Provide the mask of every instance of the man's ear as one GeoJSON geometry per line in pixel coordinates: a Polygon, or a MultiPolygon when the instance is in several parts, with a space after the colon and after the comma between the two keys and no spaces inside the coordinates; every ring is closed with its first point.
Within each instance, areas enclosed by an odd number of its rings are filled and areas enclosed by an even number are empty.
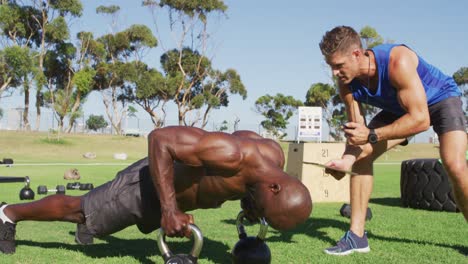
{"type": "Polygon", "coordinates": [[[273,183],[269,185],[269,186],[270,192],[271,190],[274,194],[278,194],[281,190],[281,185],[277,183],[273,183]]]}
{"type": "Polygon", "coordinates": [[[356,48],[352,50],[352,54],[357,58],[358,57],[364,56],[362,55],[368,56],[368,52],[367,51],[363,52],[363,50],[359,48],[356,48]]]}

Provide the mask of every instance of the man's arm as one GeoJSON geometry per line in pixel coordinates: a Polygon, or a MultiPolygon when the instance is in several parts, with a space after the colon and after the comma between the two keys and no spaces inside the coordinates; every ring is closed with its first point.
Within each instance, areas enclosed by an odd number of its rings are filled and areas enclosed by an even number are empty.
{"type": "Polygon", "coordinates": [[[161,129],[157,129],[151,132],[148,136],[148,151],[149,167],[150,173],[153,179],[153,183],[159,197],[162,215],[161,220],[161,226],[165,231],[168,236],[190,236],[190,231],[187,227],[188,224],[193,222],[193,219],[188,215],[181,212],[177,205],[174,183],[174,161],[179,160],[186,163],[196,163],[196,161],[190,160],[191,154],[195,152],[196,143],[203,133],[203,131],[192,128],[182,128],[169,127],[161,129]]]}
{"type": "MultiPolygon", "coordinates": [[[[417,72],[418,58],[415,53],[403,46],[393,48],[390,55],[389,68],[389,78],[392,85],[396,90],[399,103],[406,113],[398,119],[392,123],[383,127],[375,128],[375,132],[379,141],[386,140],[406,138],[428,129],[430,125],[430,120],[425,91],[417,72]]],[[[348,143],[355,145],[363,145],[368,143],[368,137],[371,129],[359,124],[350,123],[352,130],[346,128],[344,132],[348,132],[348,143]]]]}
{"type": "Polygon", "coordinates": [[[389,65],[389,76],[391,84],[397,89],[397,95],[401,106],[407,112],[393,123],[375,130],[379,140],[386,140],[404,138],[417,134],[428,129],[430,125],[430,118],[425,91],[417,72],[417,68],[419,61],[417,55],[408,48],[403,46],[392,49],[389,65]]]}
{"type": "MultiPolygon", "coordinates": [[[[348,122],[358,124],[365,126],[365,118],[360,104],[354,99],[351,91],[347,85],[340,82],[338,83],[339,89],[339,94],[341,99],[345,105],[346,110],[348,118],[348,122]]],[[[344,170],[350,170],[352,166],[362,151],[361,146],[352,144],[352,143],[348,137],[349,133],[354,129],[343,126],[345,134],[348,138],[346,143],[345,150],[341,158],[342,159],[338,159],[332,160],[326,163],[327,166],[344,170]]],[[[345,176],[345,173],[334,170],[325,169],[325,172],[331,174],[335,179],[339,180],[345,176]]]]}
{"type": "MultiPolygon", "coordinates": [[[[364,116],[361,104],[357,102],[354,98],[350,89],[348,85],[343,84],[339,82],[339,93],[340,97],[345,105],[346,112],[348,117],[348,122],[358,123],[364,125],[365,125],[365,116],[364,116]]],[[[345,151],[342,157],[343,160],[347,160],[351,164],[353,164],[362,151],[360,147],[353,145],[347,140],[346,144],[345,151]]],[[[345,135],[349,129],[349,128],[344,127],[345,135]]]]}
{"type": "Polygon", "coordinates": [[[235,171],[239,169],[242,156],[233,136],[223,133],[207,132],[200,129],[189,127],[166,127],[166,128],[154,130],[148,137],[149,144],[148,148],[149,168],[156,189],[158,193],[161,206],[161,226],[165,231],[168,236],[190,236],[190,229],[187,228],[188,224],[193,222],[191,216],[181,212],[177,205],[174,183],[174,160],[190,166],[206,166],[212,168],[216,168],[227,171],[231,170],[235,171]]]}

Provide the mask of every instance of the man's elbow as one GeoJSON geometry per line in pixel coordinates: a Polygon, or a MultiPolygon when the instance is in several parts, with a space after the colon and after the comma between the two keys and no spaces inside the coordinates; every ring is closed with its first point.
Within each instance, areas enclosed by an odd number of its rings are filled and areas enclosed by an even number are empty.
{"type": "Polygon", "coordinates": [[[430,120],[429,115],[418,115],[415,121],[416,126],[415,124],[414,130],[415,134],[426,131],[427,130],[430,128],[430,120]]]}
{"type": "Polygon", "coordinates": [[[148,143],[150,145],[155,144],[153,143],[154,141],[157,137],[157,130],[154,130],[150,132],[147,137],[148,143]]]}
{"type": "Polygon", "coordinates": [[[155,129],[149,133],[147,138],[148,142],[149,154],[150,155],[152,151],[162,147],[162,142],[167,141],[167,133],[162,129],[155,129]]]}

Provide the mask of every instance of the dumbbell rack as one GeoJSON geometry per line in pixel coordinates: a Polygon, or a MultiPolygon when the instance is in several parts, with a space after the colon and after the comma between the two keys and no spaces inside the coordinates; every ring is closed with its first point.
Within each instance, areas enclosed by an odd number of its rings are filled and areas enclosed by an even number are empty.
{"type": "MultiPolygon", "coordinates": [[[[8,176],[0,176],[0,183],[8,183],[25,182],[25,187],[20,190],[19,196],[21,200],[33,200],[35,195],[34,191],[30,187],[30,178],[27,176],[22,177],[8,176]]],[[[91,190],[95,187],[92,183],[81,184],[78,182],[74,183],[68,183],[66,189],[73,190],[79,190],[83,191],[87,190],[91,190]]],[[[58,194],[65,194],[65,186],[61,185],[57,185],[56,189],[48,191],[46,186],[42,185],[38,185],[38,194],[46,194],[51,191],[55,191],[58,194]]]]}

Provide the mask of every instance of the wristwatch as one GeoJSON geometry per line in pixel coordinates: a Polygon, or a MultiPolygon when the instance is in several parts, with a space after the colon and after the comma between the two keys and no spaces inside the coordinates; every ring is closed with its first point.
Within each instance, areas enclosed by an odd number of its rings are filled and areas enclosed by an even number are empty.
{"type": "Polygon", "coordinates": [[[372,144],[376,144],[378,141],[378,137],[376,133],[375,134],[375,130],[371,128],[369,131],[368,140],[368,142],[372,144]]]}

